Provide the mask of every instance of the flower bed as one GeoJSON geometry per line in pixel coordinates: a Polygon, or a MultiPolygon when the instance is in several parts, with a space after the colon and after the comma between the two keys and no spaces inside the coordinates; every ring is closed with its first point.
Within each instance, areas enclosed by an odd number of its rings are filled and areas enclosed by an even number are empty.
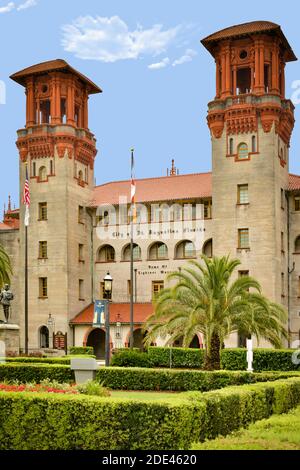
{"type": "Polygon", "coordinates": [[[75,385],[71,386],[68,384],[53,384],[49,383],[33,384],[16,384],[0,383],[0,391],[13,392],[44,392],[49,393],[72,394],[78,394],[79,392],[75,385]]]}

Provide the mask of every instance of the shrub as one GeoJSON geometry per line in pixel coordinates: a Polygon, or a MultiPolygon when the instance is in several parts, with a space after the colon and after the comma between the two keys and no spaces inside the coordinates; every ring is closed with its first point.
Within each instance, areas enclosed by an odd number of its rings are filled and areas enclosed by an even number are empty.
{"type": "Polygon", "coordinates": [[[94,349],[92,346],[78,347],[77,347],[74,346],[69,348],[69,354],[72,355],[94,355],[94,349]]]}
{"type": "Polygon", "coordinates": [[[178,368],[203,368],[204,356],[205,352],[204,349],[189,348],[169,347],[149,347],[148,354],[150,362],[153,367],[165,367],[178,368]]]}
{"type": "MultiPolygon", "coordinates": [[[[254,349],[253,354],[253,367],[255,371],[267,371],[278,370],[289,371],[300,370],[300,364],[294,364],[292,361],[292,355],[295,350],[287,349],[278,350],[274,349],[254,349]]],[[[247,368],[246,353],[246,349],[237,349],[223,349],[221,356],[221,367],[228,370],[244,370],[247,368]]]]}
{"type": "Polygon", "coordinates": [[[207,391],[221,388],[233,385],[238,385],[250,383],[254,383],[259,381],[276,380],[282,377],[290,377],[290,373],[256,373],[229,371],[210,371],[188,370],[156,369],[111,367],[100,368],[97,372],[97,380],[102,383],[107,387],[112,389],[135,390],[189,391],[190,390],[207,391]]]}
{"type": "MultiPolygon", "coordinates": [[[[3,360],[4,362],[9,363],[26,363],[47,364],[65,364],[69,365],[71,361],[71,358],[75,356],[67,355],[69,356],[55,357],[45,357],[41,358],[29,357],[14,357],[16,358],[4,357],[3,360]]],[[[86,355],[82,355],[82,357],[86,358],[86,355]]],[[[76,359],[79,355],[75,355],[76,359]]],[[[94,356],[88,356],[91,357],[96,357],[94,356]]]]}
{"type": "Polygon", "coordinates": [[[87,395],[105,397],[110,396],[110,393],[108,389],[104,387],[104,386],[96,381],[91,380],[83,384],[77,385],[77,389],[79,393],[87,395]]]}
{"type": "Polygon", "coordinates": [[[39,383],[45,379],[53,381],[55,380],[61,383],[68,382],[75,382],[74,373],[68,365],[42,364],[2,363],[4,364],[0,364],[0,382],[10,382],[17,381],[20,383],[26,383],[30,382],[39,383]]]}
{"type": "Polygon", "coordinates": [[[16,392],[0,392],[0,450],[138,450],[164,450],[189,449],[192,442],[214,437],[220,434],[225,435],[234,430],[251,422],[292,407],[300,402],[300,378],[293,378],[284,381],[232,387],[219,391],[202,394],[195,392],[182,394],[181,398],[174,398],[174,402],[127,400],[76,395],[63,395],[16,392]]]}
{"type": "Polygon", "coordinates": [[[111,362],[111,366],[128,367],[149,367],[150,361],[149,363],[149,358],[147,353],[143,352],[132,351],[127,349],[116,353],[112,356],[111,362]]]}

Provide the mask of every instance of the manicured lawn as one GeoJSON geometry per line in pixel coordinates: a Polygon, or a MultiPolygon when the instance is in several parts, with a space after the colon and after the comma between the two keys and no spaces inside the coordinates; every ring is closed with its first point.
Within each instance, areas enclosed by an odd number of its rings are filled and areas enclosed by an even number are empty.
{"type": "Polygon", "coordinates": [[[275,415],[270,418],[259,421],[249,426],[248,430],[241,430],[232,434],[225,438],[220,438],[205,442],[201,444],[194,444],[193,449],[202,450],[300,450],[300,407],[286,414],[280,415],[275,415]]]}
{"type": "Polygon", "coordinates": [[[111,393],[111,398],[117,398],[137,400],[146,401],[150,400],[161,401],[173,401],[179,398],[182,393],[178,392],[170,392],[138,391],[113,390],[111,393]]]}

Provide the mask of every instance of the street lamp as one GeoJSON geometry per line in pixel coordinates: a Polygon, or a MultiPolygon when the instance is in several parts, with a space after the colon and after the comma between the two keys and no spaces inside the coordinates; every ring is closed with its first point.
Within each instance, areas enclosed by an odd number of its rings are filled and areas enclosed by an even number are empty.
{"type": "Polygon", "coordinates": [[[52,318],[51,314],[50,312],[47,320],[47,324],[49,333],[49,337],[51,338],[51,342],[50,342],[49,346],[53,348],[54,346],[53,342],[54,343],[53,338],[55,331],[55,321],[53,317],[52,318]]]}
{"type": "Polygon", "coordinates": [[[108,272],[104,278],[103,280],[104,282],[104,290],[106,295],[105,314],[105,366],[109,366],[110,352],[110,315],[109,304],[111,300],[112,296],[112,286],[113,280],[111,276],[108,272]]]}

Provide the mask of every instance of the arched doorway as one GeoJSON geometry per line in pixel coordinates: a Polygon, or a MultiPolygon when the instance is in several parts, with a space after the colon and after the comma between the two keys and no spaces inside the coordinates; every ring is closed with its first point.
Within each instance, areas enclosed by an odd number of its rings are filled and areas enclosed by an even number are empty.
{"type": "Polygon", "coordinates": [[[40,348],[49,348],[49,331],[47,327],[48,326],[41,326],[39,330],[39,338],[40,348]]]}
{"type": "MultiPolygon", "coordinates": [[[[189,348],[200,348],[202,347],[199,340],[198,335],[195,335],[192,340],[189,346],[189,348]]],[[[180,337],[173,343],[173,347],[182,347],[183,337],[180,337]]]]}
{"type": "Polygon", "coordinates": [[[104,359],[105,357],[105,333],[102,329],[98,328],[95,328],[89,333],[86,344],[88,346],[92,346],[94,349],[94,355],[95,353],[97,359],[104,359]]]}
{"type": "Polygon", "coordinates": [[[142,329],[141,328],[137,328],[133,333],[133,347],[135,348],[139,348],[141,351],[144,350],[144,344],[143,342],[146,335],[146,333],[142,331],[142,329]]]}

